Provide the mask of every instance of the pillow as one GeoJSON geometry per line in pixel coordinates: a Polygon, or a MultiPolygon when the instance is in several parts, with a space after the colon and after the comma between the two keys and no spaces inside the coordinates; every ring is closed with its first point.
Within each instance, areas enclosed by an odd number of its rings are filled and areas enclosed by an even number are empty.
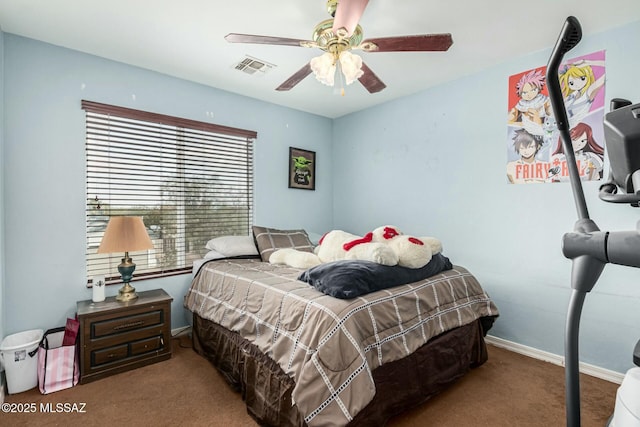
{"type": "Polygon", "coordinates": [[[424,266],[420,268],[410,268],[397,265],[393,266],[384,265],[369,261],[355,260],[341,260],[322,264],[301,273],[298,279],[311,285],[325,294],[342,299],[349,299],[375,291],[419,281],[452,268],[452,264],[448,258],[438,253],[424,266]]]}
{"type": "Polygon", "coordinates": [[[253,233],[258,250],[263,262],[269,262],[270,255],[275,251],[279,249],[290,248],[296,249],[300,251],[313,252],[313,246],[305,230],[300,229],[294,230],[281,230],[258,226],[253,226],[253,233]]]}
{"type": "Polygon", "coordinates": [[[248,255],[258,255],[258,252],[252,236],[249,235],[245,236],[223,236],[214,238],[208,241],[206,245],[207,249],[216,251],[220,253],[225,257],[230,257],[248,255]]]}
{"type": "Polygon", "coordinates": [[[203,259],[220,259],[225,258],[227,257],[223,254],[215,250],[210,250],[204,255],[203,259]]]}

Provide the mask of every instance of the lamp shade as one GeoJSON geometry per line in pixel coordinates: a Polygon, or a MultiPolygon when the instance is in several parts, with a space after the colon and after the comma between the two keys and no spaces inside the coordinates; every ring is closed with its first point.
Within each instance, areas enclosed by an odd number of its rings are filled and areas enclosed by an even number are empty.
{"type": "Polygon", "coordinates": [[[310,62],[310,66],[317,80],[324,84],[328,86],[334,86],[334,78],[336,67],[334,55],[326,51],[325,53],[317,57],[312,58],[310,62]]]}
{"type": "Polygon", "coordinates": [[[348,85],[352,84],[355,80],[361,77],[364,73],[362,70],[362,60],[360,56],[352,54],[351,52],[345,51],[340,54],[339,60],[341,65],[342,71],[345,77],[346,83],[348,85]]]}
{"type": "Polygon", "coordinates": [[[146,230],[142,217],[124,216],[115,216],[110,219],[99,247],[96,253],[133,252],[143,250],[152,249],[153,245],[146,230]]]}

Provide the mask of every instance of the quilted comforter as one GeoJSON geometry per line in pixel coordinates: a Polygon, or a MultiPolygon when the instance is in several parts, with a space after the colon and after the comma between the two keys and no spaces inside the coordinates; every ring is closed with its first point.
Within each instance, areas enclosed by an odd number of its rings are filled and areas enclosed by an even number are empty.
{"type": "Polygon", "coordinates": [[[302,270],[280,265],[274,265],[253,259],[228,259],[209,262],[202,266],[187,293],[184,304],[187,309],[242,335],[275,361],[296,383],[293,393],[294,402],[309,426],[324,425],[340,426],[347,424],[376,394],[371,372],[378,366],[407,356],[435,336],[483,317],[498,316],[497,308],[475,278],[465,268],[454,265],[452,269],[420,281],[370,293],[353,299],[336,299],[297,279],[302,270]]]}

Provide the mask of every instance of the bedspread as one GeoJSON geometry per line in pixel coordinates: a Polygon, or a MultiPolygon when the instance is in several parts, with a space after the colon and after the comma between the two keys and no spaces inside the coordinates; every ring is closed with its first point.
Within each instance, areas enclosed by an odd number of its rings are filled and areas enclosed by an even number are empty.
{"type": "Polygon", "coordinates": [[[296,279],[303,270],[251,260],[233,260],[210,261],[200,269],[186,295],[184,304],[187,309],[242,335],[275,361],[296,383],[292,395],[308,426],[325,425],[339,426],[346,424],[371,401],[376,393],[371,371],[382,364],[405,357],[435,336],[483,317],[499,315],[497,308],[473,276],[465,268],[458,266],[424,280],[375,292],[349,300],[333,298],[296,279]]]}

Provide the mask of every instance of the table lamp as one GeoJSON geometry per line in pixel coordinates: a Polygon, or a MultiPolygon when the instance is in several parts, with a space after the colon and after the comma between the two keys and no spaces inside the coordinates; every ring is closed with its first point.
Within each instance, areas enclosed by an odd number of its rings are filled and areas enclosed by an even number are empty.
{"type": "Polygon", "coordinates": [[[119,290],[116,300],[121,301],[129,301],[138,298],[134,288],[130,284],[136,265],[129,256],[129,252],[152,249],[153,245],[146,230],[142,217],[124,216],[115,216],[110,219],[99,247],[96,253],[105,253],[124,252],[125,254],[118,266],[118,270],[121,274],[124,285],[119,290]]]}

